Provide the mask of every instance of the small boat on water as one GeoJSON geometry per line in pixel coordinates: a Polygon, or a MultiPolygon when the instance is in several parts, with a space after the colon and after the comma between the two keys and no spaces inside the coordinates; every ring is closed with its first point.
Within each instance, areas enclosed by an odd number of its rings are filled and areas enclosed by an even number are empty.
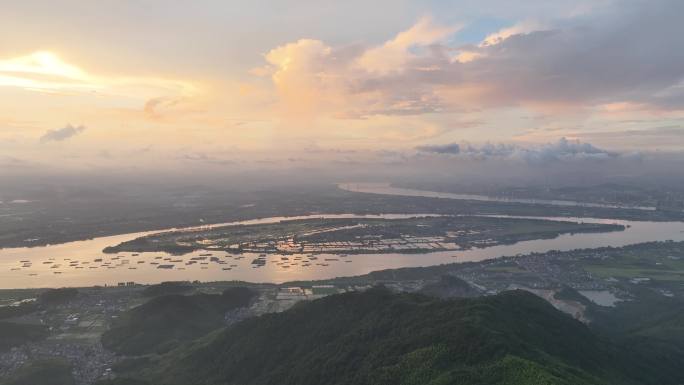
{"type": "Polygon", "coordinates": [[[251,264],[259,266],[261,266],[265,265],[266,261],[262,259],[256,258],[251,263],[251,264]]]}

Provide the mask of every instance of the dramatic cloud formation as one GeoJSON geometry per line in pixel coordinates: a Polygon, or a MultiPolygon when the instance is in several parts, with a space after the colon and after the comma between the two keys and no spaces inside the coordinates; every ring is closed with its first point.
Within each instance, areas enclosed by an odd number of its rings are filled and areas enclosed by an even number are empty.
{"type": "Polygon", "coordinates": [[[43,143],[57,141],[62,141],[68,139],[81,133],[85,131],[86,127],[82,125],[76,126],[69,124],[62,128],[49,130],[43,134],[40,138],[40,142],[43,143]]]}
{"type": "Polygon", "coordinates": [[[267,66],[255,69],[252,73],[258,75],[270,75],[284,103],[298,113],[308,110],[328,111],[338,118],[360,118],[376,114],[399,115],[431,112],[440,108],[431,86],[424,82],[437,67],[425,59],[438,53],[429,51],[439,48],[437,44],[455,32],[459,28],[437,25],[429,18],[422,18],[411,28],[398,34],[392,39],[380,46],[368,48],[357,46],[333,48],[318,40],[305,39],[276,48],[266,54],[267,66]],[[424,74],[424,79],[409,80],[408,74],[424,74]],[[420,63],[426,61],[423,68],[420,63]]]}
{"type": "Polygon", "coordinates": [[[421,153],[430,153],[444,155],[452,155],[475,160],[520,160],[531,163],[539,163],[563,161],[590,160],[605,160],[620,156],[620,154],[598,148],[589,143],[584,143],[577,140],[569,140],[562,137],[559,141],[538,146],[526,147],[510,144],[493,144],[489,143],[481,146],[475,146],[468,144],[455,144],[420,146],[416,149],[421,153]]]}
{"type": "Polygon", "coordinates": [[[684,45],[684,26],[676,21],[684,10],[684,2],[673,0],[651,2],[629,1],[620,4],[613,14],[581,18],[555,28],[511,35],[493,44],[487,44],[475,50],[482,58],[469,63],[462,69],[469,81],[484,84],[490,90],[484,96],[485,101],[506,104],[529,101],[537,103],[552,102],[585,105],[592,103],[634,102],[646,103],[656,107],[682,109],[682,84],[684,77],[684,54],[676,48],[684,45]]]}
{"type": "Polygon", "coordinates": [[[621,103],[640,103],[658,109],[684,109],[684,50],[684,25],[678,20],[684,12],[684,2],[673,0],[652,1],[624,1],[607,13],[579,16],[550,24],[531,21],[518,23],[489,35],[478,45],[452,46],[447,41],[459,28],[442,26],[427,18],[421,19],[412,27],[379,46],[363,47],[331,47],[319,40],[301,40],[275,49],[266,55],[271,69],[260,74],[270,73],[281,93],[283,100],[291,98],[300,102],[315,98],[318,107],[327,102],[324,107],[334,109],[338,117],[365,117],[377,114],[417,114],[524,105],[543,106],[593,107],[598,104],[621,103]]]}
{"type": "Polygon", "coordinates": [[[294,1],[285,6],[274,0],[237,6],[232,1],[204,1],[192,7],[182,2],[146,0],[144,8],[134,1],[118,1],[115,9],[107,5],[65,1],[52,8],[32,2],[5,2],[0,17],[0,154],[40,165],[75,170],[104,168],[134,170],[223,170],[254,165],[320,164],[405,165],[409,159],[422,172],[440,163],[448,171],[458,164],[475,174],[475,166],[495,169],[505,162],[522,169],[535,162],[580,169],[584,164],[564,160],[599,159],[592,164],[627,163],[626,153],[684,152],[684,22],[684,0],[527,0],[520,2],[497,0],[430,1],[294,1]],[[78,127],[49,130],[69,121],[96,128],[70,141],[66,138],[80,133],[78,127]],[[476,159],[502,159],[501,163],[480,161],[476,159]],[[329,153],[331,147],[347,153],[329,153]],[[144,153],[133,148],[152,148],[144,153]]]}

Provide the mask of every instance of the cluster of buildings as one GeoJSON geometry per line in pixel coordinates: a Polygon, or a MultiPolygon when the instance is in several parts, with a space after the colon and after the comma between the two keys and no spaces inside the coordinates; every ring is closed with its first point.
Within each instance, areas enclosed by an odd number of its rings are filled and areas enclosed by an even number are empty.
{"type": "Polygon", "coordinates": [[[326,253],[331,254],[353,252],[385,252],[419,250],[423,251],[458,250],[462,248],[457,244],[450,241],[444,237],[422,237],[403,235],[398,238],[366,237],[359,237],[354,241],[324,241],[318,242],[298,239],[294,237],[277,241],[249,242],[232,245],[228,248],[245,252],[264,252],[290,254],[295,253],[326,253]]]}

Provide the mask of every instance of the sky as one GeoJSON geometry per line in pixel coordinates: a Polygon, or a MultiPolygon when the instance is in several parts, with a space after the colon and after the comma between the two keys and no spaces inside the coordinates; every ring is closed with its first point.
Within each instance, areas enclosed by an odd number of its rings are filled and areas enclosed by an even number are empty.
{"type": "Polygon", "coordinates": [[[329,164],[402,163],[430,164],[432,158],[448,162],[494,158],[531,164],[553,161],[644,159],[652,154],[684,152],[684,4],[678,0],[520,0],[409,1],[405,0],[344,1],[320,0],[259,1],[85,0],[24,1],[0,0],[0,172],[21,173],[33,170],[215,170],[269,167],[301,167],[317,163],[329,164]]]}

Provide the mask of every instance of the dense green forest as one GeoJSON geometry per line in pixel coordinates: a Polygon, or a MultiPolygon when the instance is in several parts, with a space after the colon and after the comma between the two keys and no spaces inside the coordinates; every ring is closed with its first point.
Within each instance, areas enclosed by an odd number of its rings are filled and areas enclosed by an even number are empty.
{"type": "Polygon", "coordinates": [[[48,331],[46,327],[41,325],[24,324],[0,321],[0,352],[4,351],[13,347],[32,341],[43,339],[48,336],[48,331]]]}
{"type": "Polygon", "coordinates": [[[0,385],[74,385],[76,384],[72,376],[71,367],[65,360],[56,357],[53,359],[38,360],[27,364],[22,367],[10,377],[0,382],[0,385]]]}
{"type": "Polygon", "coordinates": [[[377,287],[363,293],[350,293],[332,296],[308,303],[302,303],[283,313],[266,315],[246,320],[229,328],[219,330],[160,356],[153,357],[121,370],[119,379],[108,384],[200,385],[239,384],[243,385],[290,384],[526,384],[678,384],[684,381],[684,375],[677,364],[682,356],[673,356],[668,360],[651,357],[648,349],[640,351],[641,344],[633,344],[626,350],[617,339],[596,333],[580,322],[558,311],[542,299],[524,291],[513,291],[487,297],[441,300],[418,294],[395,294],[377,287]]]}
{"type": "Polygon", "coordinates": [[[177,347],[180,343],[200,337],[224,324],[224,316],[227,311],[248,305],[256,293],[249,289],[240,287],[226,289],[221,295],[215,294],[197,294],[188,296],[175,294],[156,297],[135,308],[123,314],[102,337],[102,342],[104,346],[118,353],[130,355],[137,355],[151,353],[162,353],[177,347]]]}

